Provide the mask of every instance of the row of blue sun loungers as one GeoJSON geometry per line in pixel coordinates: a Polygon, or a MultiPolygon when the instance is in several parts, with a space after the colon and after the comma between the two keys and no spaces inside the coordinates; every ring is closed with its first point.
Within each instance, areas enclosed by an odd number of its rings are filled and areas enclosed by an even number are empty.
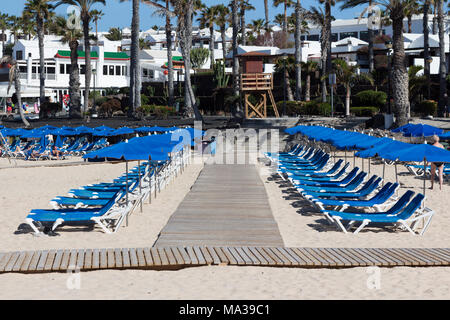
{"type": "Polygon", "coordinates": [[[183,168],[187,163],[189,159],[187,152],[181,152],[168,161],[159,163],[147,162],[135,167],[125,174],[110,182],[87,185],[76,189],[71,189],[66,196],[57,196],[49,202],[53,209],[33,209],[24,221],[33,229],[35,235],[41,235],[45,233],[54,232],[58,227],[69,226],[98,226],[106,233],[116,233],[123,222],[135,209],[138,205],[143,203],[153,193],[160,192],[183,168]]]}
{"type": "Polygon", "coordinates": [[[334,163],[330,160],[330,155],[319,149],[297,145],[290,152],[278,153],[266,153],[266,157],[277,164],[277,170],[279,175],[290,182],[304,198],[310,201],[326,218],[328,222],[333,223],[346,234],[355,227],[354,234],[358,233],[367,225],[384,227],[388,226],[399,227],[416,235],[419,222],[422,222],[421,235],[425,232],[431,221],[434,212],[430,209],[423,206],[424,195],[408,190],[400,197],[395,196],[399,187],[398,183],[389,182],[382,185],[382,179],[375,175],[370,176],[356,167],[349,171],[349,164],[340,159],[334,163]],[[364,211],[359,212],[355,210],[357,208],[364,211]]]}
{"type": "MultiPolygon", "coordinates": [[[[52,154],[53,144],[49,144],[44,147],[40,143],[35,141],[29,142],[23,142],[19,139],[17,139],[9,146],[3,146],[2,149],[7,147],[7,150],[2,150],[2,156],[6,156],[16,158],[21,158],[27,160],[50,160],[55,158],[55,154],[52,154]]],[[[59,148],[61,158],[69,156],[82,156],[88,152],[97,150],[105,147],[109,144],[106,138],[97,139],[91,143],[84,137],[80,137],[76,139],[66,138],[63,142],[63,146],[59,148]]]]}

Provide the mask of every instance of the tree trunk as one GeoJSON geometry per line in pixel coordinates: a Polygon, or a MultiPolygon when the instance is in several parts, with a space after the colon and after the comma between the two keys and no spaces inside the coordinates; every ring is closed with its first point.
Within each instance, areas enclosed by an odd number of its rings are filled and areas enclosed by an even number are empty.
{"type": "Polygon", "coordinates": [[[310,96],[311,80],[311,75],[308,73],[306,77],[306,86],[305,99],[306,101],[310,101],[310,96]]]}
{"type": "Polygon", "coordinates": [[[301,89],[302,91],[301,82],[301,66],[302,58],[301,35],[301,9],[300,0],[297,0],[295,11],[296,20],[295,25],[295,63],[296,85],[296,92],[295,96],[297,101],[301,101],[301,89]]]}
{"type": "Polygon", "coordinates": [[[241,28],[241,44],[244,46],[246,46],[246,28],[245,13],[245,9],[244,7],[245,3],[242,3],[241,6],[240,16],[241,20],[240,22],[241,28]]]}
{"type": "Polygon", "coordinates": [[[78,51],[77,51],[79,43],[75,40],[70,42],[69,44],[71,52],[71,66],[69,82],[69,94],[70,98],[69,107],[69,118],[82,118],[81,111],[81,100],[80,87],[79,74],[78,55],[78,51]]]}
{"type": "Polygon", "coordinates": [[[215,51],[214,53],[215,48],[215,44],[214,27],[212,26],[210,26],[210,42],[209,46],[210,52],[210,69],[213,70],[215,62],[215,51]]]}
{"type": "Polygon", "coordinates": [[[287,69],[285,69],[285,75],[284,80],[285,78],[285,82],[287,93],[287,97],[288,101],[294,101],[294,96],[292,90],[289,79],[290,78],[289,73],[287,69]]]}
{"type": "Polygon", "coordinates": [[[222,44],[223,58],[224,64],[225,62],[225,58],[227,53],[226,42],[226,30],[225,25],[224,25],[220,27],[221,31],[222,44]]]}
{"type": "MultiPolygon", "coordinates": [[[[238,38],[239,28],[238,5],[238,0],[232,0],[232,24],[233,34],[232,39],[233,61],[233,67],[232,71],[233,79],[233,93],[236,98],[240,95],[239,74],[239,69],[238,48],[238,38]]],[[[234,107],[233,116],[236,118],[242,118],[243,116],[240,105],[240,101],[237,100],[234,107]]]]}
{"type": "Polygon", "coordinates": [[[348,84],[346,87],[346,99],[345,108],[346,116],[350,116],[350,104],[351,92],[351,88],[348,84]]]}
{"type": "Polygon", "coordinates": [[[433,11],[434,11],[433,15],[432,26],[432,33],[433,35],[437,34],[438,31],[436,30],[438,29],[437,24],[436,5],[435,3],[434,7],[433,11]]]}
{"type": "Polygon", "coordinates": [[[265,16],[265,27],[266,31],[269,31],[269,24],[270,20],[269,15],[269,11],[268,0],[264,0],[265,16]]]}
{"type": "Polygon", "coordinates": [[[403,39],[403,21],[404,15],[401,6],[398,6],[391,10],[391,16],[393,32],[393,48],[394,52],[393,55],[392,70],[391,72],[392,94],[394,102],[394,114],[396,118],[396,125],[401,126],[408,123],[409,97],[409,83],[408,74],[406,66],[406,60],[403,39]]]}
{"type": "Polygon", "coordinates": [[[192,27],[193,5],[193,0],[189,0],[186,4],[186,9],[184,15],[184,25],[181,29],[181,47],[184,60],[185,68],[185,102],[186,106],[185,111],[186,116],[190,117],[194,117],[198,121],[203,121],[203,117],[199,111],[194,91],[193,90],[190,76],[191,64],[190,58],[192,43],[192,27]]]}
{"type": "Polygon", "coordinates": [[[287,17],[287,0],[284,0],[284,14],[283,31],[285,33],[287,33],[288,18],[287,17]]]}
{"type": "Polygon", "coordinates": [[[408,33],[412,33],[412,16],[410,15],[409,14],[407,18],[408,26],[408,33]]]}
{"type": "Polygon", "coordinates": [[[45,65],[44,44],[43,20],[41,17],[37,17],[37,28],[38,38],[39,48],[40,70],[40,101],[41,105],[45,103],[46,102],[45,93],[45,65]]]}
{"type": "Polygon", "coordinates": [[[446,63],[445,44],[444,14],[443,5],[444,0],[437,0],[436,4],[438,7],[438,20],[439,42],[440,64],[439,70],[440,86],[438,108],[438,116],[443,117],[445,112],[445,108],[447,104],[447,83],[446,79],[447,71],[446,63]]]}
{"type": "Polygon", "coordinates": [[[132,47],[134,47],[131,58],[132,62],[134,65],[134,86],[132,94],[134,95],[132,108],[128,112],[128,117],[134,117],[136,111],[141,105],[141,77],[140,60],[139,53],[140,49],[139,44],[139,39],[140,19],[139,12],[140,0],[133,0],[132,30],[132,47]]]}
{"type": "Polygon", "coordinates": [[[5,37],[5,30],[2,30],[2,56],[4,55],[5,51],[5,39],[4,41],[5,37]]]}
{"type": "Polygon", "coordinates": [[[17,103],[19,111],[20,116],[22,121],[26,127],[29,127],[30,125],[25,116],[22,107],[21,92],[20,73],[17,65],[16,64],[14,71],[15,75],[14,76],[14,83],[17,100],[17,103]]]}
{"type": "Polygon", "coordinates": [[[91,61],[91,52],[89,36],[89,23],[90,19],[88,15],[83,18],[83,31],[84,35],[85,55],[85,83],[84,102],[84,106],[82,112],[83,118],[89,107],[89,94],[91,79],[92,70],[91,61]]]}
{"type": "Polygon", "coordinates": [[[332,69],[331,45],[331,22],[332,18],[331,13],[331,0],[326,0],[325,6],[325,10],[326,38],[325,42],[326,44],[327,57],[326,62],[326,74],[330,73],[332,69]]]}
{"type": "MultiPolygon", "coordinates": [[[[172,46],[172,30],[170,16],[166,14],[166,26],[165,30],[166,34],[167,49],[168,69],[168,106],[173,107],[175,102],[174,93],[174,71],[173,67],[172,46]]],[[[169,10],[170,8],[170,4],[169,0],[166,0],[166,9],[169,10]]]]}
{"type": "Polygon", "coordinates": [[[430,54],[429,51],[429,40],[428,17],[428,13],[430,5],[430,0],[425,0],[424,2],[423,13],[423,21],[424,43],[424,74],[426,78],[426,95],[427,99],[431,99],[430,84],[430,65],[427,60],[428,60],[430,54]]]}

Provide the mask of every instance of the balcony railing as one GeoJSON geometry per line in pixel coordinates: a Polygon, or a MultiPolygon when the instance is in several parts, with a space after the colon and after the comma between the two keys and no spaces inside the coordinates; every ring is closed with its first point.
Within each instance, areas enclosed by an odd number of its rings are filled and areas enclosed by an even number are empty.
{"type": "Polygon", "coordinates": [[[241,74],[241,79],[240,83],[242,91],[254,91],[273,90],[273,79],[272,74],[268,73],[247,73],[245,74],[241,74]]]}

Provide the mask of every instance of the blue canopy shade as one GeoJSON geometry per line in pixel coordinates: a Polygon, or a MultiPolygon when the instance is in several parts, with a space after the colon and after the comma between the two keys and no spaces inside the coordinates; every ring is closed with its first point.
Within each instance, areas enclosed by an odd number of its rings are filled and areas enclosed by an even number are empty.
{"type": "Polygon", "coordinates": [[[404,130],[404,136],[411,137],[431,136],[435,135],[439,135],[443,133],[442,129],[427,125],[421,124],[411,125],[405,132],[404,130]]]}
{"type": "Polygon", "coordinates": [[[42,131],[48,130],[51,129],[49,130],[60,129],[58,128],[53,126],[48,125],[38,128],[37,129],[37,130],[41,130],[42,131]]]}
{"type": "Polygon", "coordinates": [[[420,162],[424,161],[433,162],[450,162],[450,151],[426,144],[417,144],[415,145],[409,145],[408,147],[400,149],[396,149],[384,154],[382,157],[386,159],[392,160],[396,160],[408,162],[420,162]]]}
{"type": "Polygon", "coordinates": [[[42,131],[38,129],[35,129],[31,130],[23,130],[26,131],[19,136],[22,138],[31,139],[36,138],[40,139],[45,136],[45,133],[42,131]]]}
{"type": "Polygon", "coordinates": [[[410,128],[414,125],[413,124],[409,124],[409,123],[407,124],[402,126],[394,129],[390,131],[396,133],[402,132],[405,132],[410,128]]]}
{"type": "Polygon", "coordinates": [[[134,134],[135,132],[136,131],[132,129],[127,127],[123,127],[121,128],[120,128],[111,132],[110,135],[113,136],[123,135],[134,134]]]}
{"type": "Polygon", "coordinates": [[[21,136],[26,133],[30,131],[29,130],[21,129],[22,128],[15,129],[11,129],[5,128],[7,129],[4,129],[2,134],[5,136],[12,137],[17,136],[21,136]]]}
{"type": "Polygon", "coordinates": [[[108,130],[110,131],[114,130],[113,128],[103,125],[98,127],[97,127],[93,130],[100,131],[108,130]]]}
{"type": "Polygon", "coordinates": [[[441,134],[438,136],[442,139],[450,139],[450,131],[448,131],[446,132],[441,134]]]}
{"type": "Polygon", "coordinates": [[[147,127],[143,126],[145,127],[140,127],[135,129],[135,132],[138,133],[144,133],[155,132],[149,127],[147,127]]]}
{"type": "Polygon", "coordinates": [[[108,130],[94,130],[92,134],[93,136],[102,137],[106,137],[114,135],[111,133],[114,131],[108,130]]]}
{"type": "Polygon", "coordinates": [[[375,143],[373,147],[362,151],[357,152],[355,155],[358,157],[364,158],[368,158],[378,156],[383,157],[384,154],[392,151],[393,150],[398,150],[403,149],[411,145],[409,144],[387,138],[382,138],[376,143],[375,143]]]}

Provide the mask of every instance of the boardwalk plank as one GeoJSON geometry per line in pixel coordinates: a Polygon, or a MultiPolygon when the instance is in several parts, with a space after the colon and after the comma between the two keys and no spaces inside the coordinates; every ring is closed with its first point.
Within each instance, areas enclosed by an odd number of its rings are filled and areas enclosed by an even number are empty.
{"type": "Polygon", "coordinates": [[[131,265],[130,257],[129,253],[129,249],[127,248],[122,248],[121,250],[123,262],[123,267],[125,268],[129,268],[131,265]]]}
{"type": "Polygon", "coordinates": [[[213,260],[213,264],[216,265],[221,265],[221,260],[220,258],[214,249],[215,248],[209,247],[211,246],[206,246],[206,248],[208,252],[213,260]]]}
{"type": "Polygon", "coordinates": [[[105,249],[100,249],[99,256],[100,265],[98,266],[102,269],[104,269],[108,267],[107,256],[107,250],[105,249]]]}
{"type": "Polygon", "coordinates": [[[63,271],[68,270],[69,264],[70,254],[70,250],[66,249],[67,250],[64,250],[61,262],[59,269],[59,270],[63,271]]]}
{"type": "Polygon", "coordinates": [[[299,261],[292,256],[285,248],[277,248],[278,251],[287,259],[288,259],[291,265],[297,266],[299,265],[299,261]]]}
{"type": "Polygon", "coordinates": [[[16,262],[20,255],[20,252],[14,252],[6,265],[4,269],[4,272],[11,272],[16,262]]]}
{"type": "Polygon", "coordinates": [[[176,260],[176,263],[181,266],[185,265],[184,259],[183,258],[181,254],[178,249],[179,248],[174,247],[170,247],[170,249],[176,260]]]}
{"type": "Polygon", "coordinates": [[[154,264],[154,263],[151,252],[149,248],[144,248],[144,254],[145,258],[146,266],[153,266],[154,264]]]}
{"type": "Polygon", "coordinates": [[[262,256],[265,261],[267,261],[267,265],[275,265],[278,263],[261,247],[255,247],[254,249],[262,256]]]}
{"type": "Polygon", "coordinates": [[[306,266],[319,266],[321,265],[320,261],[317,260],[312,257],[310,257],[310,254],[303,248],[291,248],[292,251],[296,254],[298,258],[304,261],[306,266]]]}
{"type": "Polygon", "coordinates": [[[261,263],[261,261],[256,257],[254,253],[252,253],[249,247],[243,247],[242,249],[251,260],[253,265],[260,265],[261,263]]]}
{"type": "Polygon", "coordinates": [[[230,265],[237,265],[238,263],[237,261],[228,249],[229,248],[223,247],[219,248],[222,250],[228,260],[230,265]]]}
{"type": "Polygon", "coordinates": [[[21,272],[25,272],[29,270],[29,267],[34,256],[38,252],[28,251],[24,260],[24,261],[21,266],[20,269],[21,272]]]}
{"type": "Polygon", "coordinates": [[[200,250],[203,255],[204,259],[205,260],[207,265],[212,265],[214,261],[206,247],[200,247],[200,250]]]}
{"type": "Polygon", "coordinates": [[[77,255],[76,268],[77,270],[81,270],[83,268],[84,264],[84,258],[85,250],[83,249],[79,250],[78,249],[77,255]]]}
{"type": "Polygon", "coordinates": [[[176,259],[172,251],[169,247],[166,247],[162,249],[164,250],[169,262],[169,265],[176,265],[177,263],[176,259]]]}
{"type": "Polygon", "coordinates": [[[158,250],[156,248],[152,248],[150,249],[151,253],[153,262],[155,266],[160,266],[162,265],[161,260],[159,256],[158,250]]]}
{"type": "Polygon", "coordinates": [[[216,253],[220,260],[220,265],[228,265],[230,262],[226,255],[225,254],[220,247],[214,247],[213,249],[216,253]]]}
{"type": "Polygon", "coordinates": [[[52,269],[54,262],[56,254],[56,250],[50,250],[48,254],[47,261],[46,261],[43,269],[44,271],[48,271],[52,270],[52,269]]]}
{"type": "Polygon", "coordinates": [[[248,265],[252,265],[253,263],[252,259],[244,252],[243,248],[239,247],[235,247],[237,248],[234,248],[244,261],[245,264],[248,265]]]}
{"type": "Polygon", "coordinates": [[[23,251],[24,252],[21,252],[15,264],[11,270],[15,272],[20,271],[21,267],[25,260],[27,256],[27,252],[23,251]]]}
{"type": "Polygon", "coordinates": [[[43,250],[39,259],[39,261],[36,267],[36,271],[43,271],[45,266],[46,261],[48,256],[48,250],[43,250]]]}
{"type": "Polygon", "coordinates": [[[184,261],[184,264],[188,265],[192,264],[192,262],[188,254],[187,253],[186,249],[184,247],[180,247],[181,246],[177,247],[177,248],[181,255],[184,261]]]}
{"type": "Polygon", "coordinates": [[[116,250],[111,248],[110,248],[106,250],[107,258],[107,267],[111,269],[116,267],[119,268],[121,267],[121,263],[116,264],[116,260],[118,260],[116,256],[116,250]]]}
{"type": "Polygon", "coordinates": [[[138,262],[139,267],[145,267],[146,265],[146,261],[144,253],[144,249],[142,248],[137,248],[136,251],[138,262]]]}
{"type": "Polygon", "coordinates": [[[11,258],[13,254],[14,253],[10,252],[5,254],[4,254],[0,260],[0,272],[3,272],[6,266],[11,258]]]}
{"type": "Polygon", "coordinates": [[[162,265],[165,266],[169,265],[169,261],[163,248],[159,247],[161,248],[157,248],[157,249],[161,262],[162,265]]]}
{"type": "Polygon", "coordinates": [[[192,247],[186,247],[185,249],[187,253],[189,256],[191,263],[191,264],[196,265],[200,264],[199,263],[199,262],[196,255],[195,255],[194,251],[192,247]]]}
{"type": "Polygon", "coordinates": [[[234,247],[226,247],[231,254],[235,259],[238,265],[245,265],[245,261],[244,260],[239,254],[234,247]]]}
{"type": "Polygon", "coordinates": [[[85,253],[84,267],[83,268],[84,270],[88,270],[92,269],[92,249],[87,249],[85,253]]]}
{"type": "Polygon", "coordinates": [[[203,254],[198,246],[194,246],[193,249],[196,256],[199,264],[202,265],[203,265],[207,264],[206,260],[203,255],[203,254]]]}
{"type": "Polygon", "coordinates": [[[92,269],[99,269],[100,267],[100,250],[98,249],[94,249],[92,253],[92,269]]]}
{"type": "Polygon", "coordinates": [[[139,267],[139,264],[137,256],[136,248],[132,248],[128,250],[130,251],[129,252],[130,262],[131,267],[139,267]]]}

